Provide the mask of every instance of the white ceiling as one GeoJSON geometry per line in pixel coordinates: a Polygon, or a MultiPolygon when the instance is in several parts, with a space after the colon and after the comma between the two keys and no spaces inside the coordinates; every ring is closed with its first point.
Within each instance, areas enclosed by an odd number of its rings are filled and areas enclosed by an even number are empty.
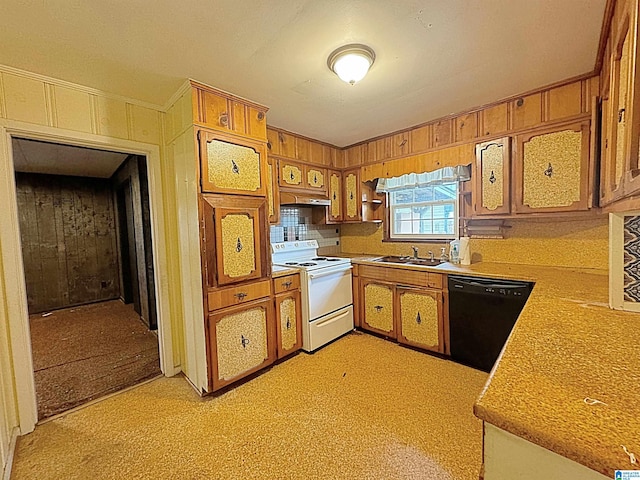
{"type": "Polygon", "coordinates": [[[55,144],[38,141],[22,139],[13,139],[13,158],[15,171],[21,172],[105,178],[110,178],[117,169],[127,157],[127,154],[92,149],[73,146],[55,144]]]}
{"type": "Polygon", "coordinates": [[[2,0],[0,10],[0,63],[162,105],[188,77],[270,106],[269,124],[342,146],[437,118],[591,71],[594,66],[605,0],[223,0],[85,1],[2,0]],[[341,82],[326,66],[327,56],[338,46],[354,42],[367,44],[375,50],[377,59],[368,76],[354,87],[341,82]]]}

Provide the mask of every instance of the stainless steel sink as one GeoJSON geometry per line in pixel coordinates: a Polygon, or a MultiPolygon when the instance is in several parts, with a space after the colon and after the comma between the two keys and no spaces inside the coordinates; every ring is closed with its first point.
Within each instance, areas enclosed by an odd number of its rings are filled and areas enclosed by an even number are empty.
{"type": "Polygon", "coordinates": [[[391,263],[409,264],[414,265],[431,266],[435,266],[439,265],[444,262],[438,259],[434,259],[432,262],[430,259],[421,258],[417,258],[409,256],[386,256],[375,260],[376,262],[391,263]]]}

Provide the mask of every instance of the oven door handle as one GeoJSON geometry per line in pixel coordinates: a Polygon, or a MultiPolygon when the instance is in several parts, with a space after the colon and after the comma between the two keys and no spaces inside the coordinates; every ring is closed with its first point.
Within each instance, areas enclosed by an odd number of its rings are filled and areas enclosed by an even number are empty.
{"type": "Polygon", "coordinates": [[[324,269],[320,271],[314,272],[310,272],[308,275],[309,279],[313,279],[330,275],[338,273],[346,273],[354,268],[350,265],[347,267],[342,266],[339,268],[334,268],[330,270],[326,270],[324,269]]]}
{"type": "Polygon", "coordinates": [[[350,310],[346,310],[338,315],[325,319],[322,320],[316,323],[317,322],[312,321],[311,323],[315,325],[316,327],[325,326],[329,324],[333,323],[344,318],[346,316],[350,314],[350,310]]]}

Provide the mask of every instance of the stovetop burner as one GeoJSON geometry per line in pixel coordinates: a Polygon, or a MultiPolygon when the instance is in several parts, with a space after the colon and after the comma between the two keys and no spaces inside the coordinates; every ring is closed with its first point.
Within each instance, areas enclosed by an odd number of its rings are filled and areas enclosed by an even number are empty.
{"type": "Polygon", "coordinates": [[[300,263],[299,266],[308,267],[315,266],[318,264],[316,263],[310,262],[306,262],[304,263],[300,263]]]}
{"type": "Polygon", "coordinates": [[[298,265],[298,262],[286,262],[285,265],[298,265]]]}

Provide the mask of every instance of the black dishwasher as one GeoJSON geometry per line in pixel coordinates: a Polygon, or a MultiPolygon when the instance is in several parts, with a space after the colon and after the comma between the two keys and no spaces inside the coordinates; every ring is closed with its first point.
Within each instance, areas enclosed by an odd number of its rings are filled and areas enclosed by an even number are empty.
{"type": "Polygon", "coordinates": [[[450,276],[448,277],[449,299],[450,351],[453,361],[487,372],[491,370],[532,290],[533,284],[526,282],[503,280],[476,277],[450,276]]]}

